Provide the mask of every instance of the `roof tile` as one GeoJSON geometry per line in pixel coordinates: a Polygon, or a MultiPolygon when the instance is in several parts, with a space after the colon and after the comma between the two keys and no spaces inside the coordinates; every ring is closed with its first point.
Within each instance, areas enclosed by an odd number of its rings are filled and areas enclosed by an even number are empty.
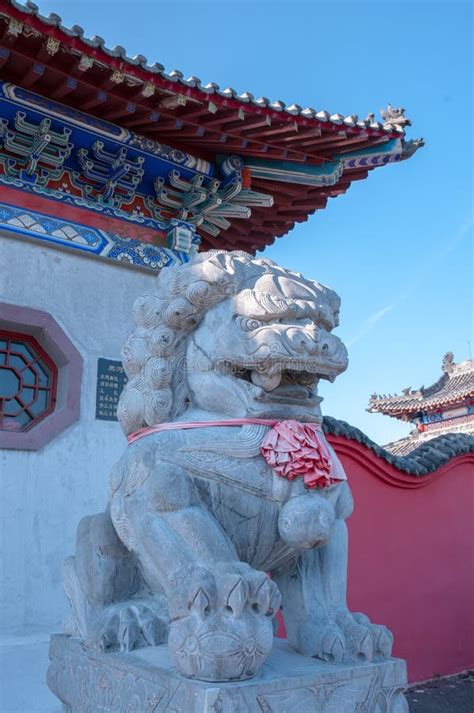
{"type": "MultiPolygon", "coordinates": [[[[321,121],[329,121],[336,124],[344,123],[365,128],[366,124],[358,121],[356,117],[344,117],[338,113],[329,114],[325,111],[317,111],[311,108],[303,109],[298,104],[291,104],[287,107],[283,101],[271,101],[265,97],[255,100],[252,94],[248,92],[239,93],[232,88],[227,88],[221,92],[219,86],[212,82],[203,86],[198,78],[191,78],[185,81],[183,73],[178,70],[173,70],[167,74],[162,75],[168,80],[188,86],[193,86],[202,91],[209,93],[218,92],[226,97],[231,96],[243,103],[253,102],[255,105],[270,108],[275,111],[285,111],[292,115],[307,118],[315,118],[321,121]]],[[[107,47],[104,39],[99,36],[88,38],[84,36],[84,28],[74,24],[70,29],[64,26],[59,15],[51,13],[47,18],[40,14],[38,6],[28,0],[25,5],[14,0],[6,0],[12,7],[25,14],[34,16],[46,25],[58,27],[68,36],[78,38],[88,46],[104,51],[108,56],[119,59],[134,66],[139,65],[147,72],[155,74],[165,73],[163,65],[156,63],[150,66],[142,55],[138,55],[134,58],[128,57],[124,48],[120,46],[112,48],[107,47]]],[[[393,124],[386,124],[385,128],[380,122],[372,122],[369,127],[391,134],[396,133],[404,135],[403,127],[393,124]]]]}
{"type": "Polygon", "coordinates": [[[327,433],[357,441],[373,451],[378,456],[401,471],[417,477],[433,472],[449,461],[453,457],[469,453],[474,453],[474,436],[466,434],[446,434],[430,440],[403,454],[393,453],[375,443],[365,434],[355,427],[350,425],[346,422],[325,416],[323,422],[323,430],[327,433]]]}

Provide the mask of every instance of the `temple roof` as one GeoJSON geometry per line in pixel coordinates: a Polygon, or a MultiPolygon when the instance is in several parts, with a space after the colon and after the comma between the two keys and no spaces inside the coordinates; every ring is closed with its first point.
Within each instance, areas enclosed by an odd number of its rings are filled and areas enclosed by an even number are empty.
{"type": "Polygon", "coordinates": [[[140,54],[133,57],[127,56],[127,51],[122,46],[108,47],[102,37],[95,35],[91,38],[84,37],[84,28],[75,25],[70,28],[63,25],[61,17],[54,13],[45,16],[40,13],[37,5],[29,0],[25,4],[10,0],[1,0],[0,11],[6,15],[43,32],[61,41],[66,41],[69,46],[77,50],[82,45],[85,52],[98,61],[105,59],[108,65],[121,71],[132,71],[137,68],[143,71],[152,80],[159,78],[170,85],[171,94],[176,95],[176,87],[183,90],[186,96],[198,96],[195,92],[186,91],[191,89],[201,93],[201,98],[208,99],[212,94],[217,101],[233,99],[243,105],[250,105],[283,113],[292,117],[315,118],[319,121],[340,125],[380,131],[391,136],[395,133],[403,135],[403,126],[407,121],[400,123],[399,118],[387,116],[385,123],[377,122],[372,114],[361,120],[355,115],[346,116],[308,107],[304,109],[296,104],[287,105],[281,100],[272,101],[265,97],[256,98],[248,91],[241,93],[230,87],[222,89],[214,81],[203,85],[199,78],[194,76],[185,79],[183,73],[176,69],[166,72],[164,66],[159,63],[148,64],[147,58],[140,54]]]}
{"type": "Polygon", "coordinates": [[[389,106],[382,114],[382,122],[376,121],[372,113],[362,120],[355,115],[349,116],[252,96],[249,92],[239,93],[231,88],[222,89],[215,83],[203,85],[197,77],[186,78],[177,70],[166,72],[162,64],[149,65],[144,56],[129,57],[122,47],[108,48],[101,37],[86,38],[81,26],[65,27],[57,15],[42,16],[34,3],[21,4],[13,0],[0,0],[0,62],[3,80],[97,117],[217,165],[233,154],[243,158],[245,176],[253,192],[273,196],[273,205],[252,206],[247,220],[232,218],[219,235],[212,235],[198,227],[204,249],[215,247],[254,251],[263,248],[326,205],[328,199],[344,193],[355,180],[365,179],[373,168],[408,158],[422,144],[422,140],[404,141],[405,127],[410,124],[403,111],[389,106]]]}
{"type": "Polygon", "coordinates": [[[382,395],[372,394],[367,411],[374,413],[377,412],[382,413],[405,420],[411,420],[422,412],[432,411],[443,408],[459,405],[474,398],[474,360],[468,360],[455,364],[452,352],[448,352],[443,359],[441,376],[435,383],[428,387],[421,386],[417,391],[410,388],[404,389],[401,394],[391,395],[382,395]]]}

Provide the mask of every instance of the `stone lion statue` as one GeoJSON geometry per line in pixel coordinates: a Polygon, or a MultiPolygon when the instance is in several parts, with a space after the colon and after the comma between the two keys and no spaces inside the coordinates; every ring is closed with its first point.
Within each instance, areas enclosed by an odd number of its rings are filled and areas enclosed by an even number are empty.
{"type": "MultiPolygon", "coordinates": [[[[240,252],[214,251],[199,255],[188,264],[161,270],[154,290],[138,299],[133,307],[136,327],[123,348],[123,364],[129,379],[120,399],[118,417],[130,443],[110,476],[108,511],[82,520],[78,529],[76,555],[65,560],[65,588],[74,613],[66,632],[82,637],[88,647],[126,650],[167,641],[176,666],[183,675],[209,681],[237,680],[252,677],[271,651],[274,633],[273,619],[281,604],[289,643],[301,654],[335,662],[390,656],[392,637],[385,627],[372,624],[366,616],[349,612],[346,603],[347,544],[346,518],[352,513],[352,496],[340,464],[321,431],[315,446],[338,475],[321,488],[291,470],[290,454],[283,449],[279,471],[263,456],[262,442],[273,429],[268,423],[290,423],[290,429],[318,428],[322,420],[317,386],[320,379],[334,380],[347,366],[346,348],[332,330],[337,327],[340,301],[333,291],[271,262],[240,252]]],[[[306,462],[313,457],[313,450],[301,448],[306,462]]]]}

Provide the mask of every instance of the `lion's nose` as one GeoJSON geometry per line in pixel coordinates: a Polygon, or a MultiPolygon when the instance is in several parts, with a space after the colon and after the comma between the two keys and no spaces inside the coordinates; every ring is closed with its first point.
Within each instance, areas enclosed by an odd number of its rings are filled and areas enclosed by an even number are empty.
{"type": "Polygon", "coordinates": [[[293,353],[302,354],[309,357],[326,359],[335,362],[339,362],[343,365],[347,363],[347,351],[344,345],[336,336],[332,335],[324,330],[315,328],[290,328],[284,336],[287,348],[293,353]]]}
{"type": "Polygon", "coordinates": [[[315,356],[320,351],[319,335],[316,330],[306,330],[295,328],[291,328],[286,333],[285,337],[288,344],[293,351],[300,352],[304,352],[315,356]]]}

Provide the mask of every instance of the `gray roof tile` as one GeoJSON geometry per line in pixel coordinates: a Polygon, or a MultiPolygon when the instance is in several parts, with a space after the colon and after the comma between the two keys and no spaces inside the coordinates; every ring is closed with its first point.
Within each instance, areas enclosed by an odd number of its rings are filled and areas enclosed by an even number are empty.
{"type": "Polygon", "coordinates": [[[469,453],[474,453],[474,435],[452,433],[439,436],[418,446],[405,455],[399,455],[392,453],[374,442],[363,432],[343,421],[325,416],[323,422],[323,429],[326,433],[354,440],[364,445],[371,450],[378,456],[401,471],[417,477],[433,472],[449,461],[451,458],[469,453]]]}
{"type": "Polygon", "coordinates": [[[386,133],[397,133],[403,136],[405,132],[401,126],[394,124],[388,124],[384,125],[378,122],[357,121],[357,116],[345,117],[338,113],[329,114],[325,111],[320,111],[310,108],[305,109],[294,103],[287,106],[282,100],[271,101],[265,97],[257,99],[249,92],[240,93],[229,87],[221,91],[218,85],[212,82],[203,86],[200,79],[194,76],[185,81],[183,73],[178,70],[172,70],[166,74],[163,65],[156,63],[148,66],[146,57],[138,55],[132,58],[128,56],[125,49],[121,46],[109,48],[102,37],[98,36],[87,38],[82,27],[75,25],[69,28],[63,25],[61,17],[54,13],[50,13],[47,17],[41,14],[37,5],[29,0],[24,4],[13,0],[7,0],[11,6],[22,12],[36,17],[47,26],[56,27],[70,37],[78,38],[88,46],[103,51],[109,56],[132,66],[139,66],[147,72],[154,74],[161,74],[163,78],[184,86],[191,86],[210,94],[215,92],[227,97],[232,97],[243,103],[249,103],[276,111],[283,111],[291,115],[306,118],[315,118],[321,121],[328,121],[335,124],[344,124],[386,131],[386,133]]]}

